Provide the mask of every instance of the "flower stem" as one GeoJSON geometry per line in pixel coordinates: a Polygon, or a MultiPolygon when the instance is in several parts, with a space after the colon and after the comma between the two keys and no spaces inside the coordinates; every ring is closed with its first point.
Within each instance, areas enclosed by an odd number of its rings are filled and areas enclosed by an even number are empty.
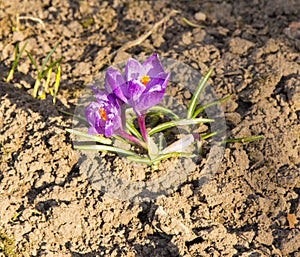
{"type": "Polygon", "coordinates": [[[138,122],[140,129],[140,131],[143,137],[145,142],[148,143],[148,133],[146,127],[145,120],[146,114],[141,114],[143,115],[138,116],[138,122]]]}
{"type": "Polygon", "coordinates": [[[121,109],[120,107],[121,111],[121,122],[122,130],[125,131],[126,127],[126,108],[125,104],[121,103],[120,102],[121,109]]]}
{"type": "Polygon", "coordinates": [[[122,131],[118,131],[117,135],[121,136],[122,138],[127,139],[127,140],[132,142],[141,146],[145,149],[147,149],[147,145],[143,142],[137,138],[129,134],[123,130],[122,131]]]}

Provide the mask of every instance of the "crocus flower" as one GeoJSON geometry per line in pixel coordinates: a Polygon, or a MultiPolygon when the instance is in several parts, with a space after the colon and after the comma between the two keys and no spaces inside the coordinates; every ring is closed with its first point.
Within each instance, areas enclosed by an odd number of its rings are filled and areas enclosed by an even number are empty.
{"type": "Polygon", "coordinates": [[[125,76],[121,75],[119,71],[112,68],[108,69],[106,76],[105,87],[107,92],[113,92],[122,102],[131,106],[138,116],[146,114],[147,110],[153,106],[158,104],[163,98],[170,75],[170,73],[165,72],[159,59],[157,54],[155,54],[150,57],[141,65],[137,60],[130,58],[126,66],[125,76]]]}
{"type": "Polygon", "coordinates": [[[107,70],[105,82],[105,90],[109,93],[113,93],[118,97],[121,108],[121,114],[123,122],[122,126],[124,127],[125,113],[125,104],[127,104],[133,108],[138,117],[138,121],[142,135],[146,143],[148,141],[148,137],[145,122],[145,116],[148,110],[153,106],[157,105],[163,98],[168,81],[169,81],[170,73],[165,72],[157,54],[150,56],[142,65],[136,60],[132,58],[128,60],[125,71],[125,77],[118,70],[111,68],[107,70]]]}
{"type": "Polygon", "coordinates": [[[124,125],[125,121],[122,120],[121,109],[118,99],[113,92],[109,94],[100,90],[100,89],[94,86],[90,88],[94,91],[96,102],[91,102],[86,108],[85,112],[86,118],[90,125],[88,132],[90,134],[101,134],[106,137],[110,137],[116,135],[120,136],[132,142],[140,145],[145,148],[147,148],[144,142],[127,133],[124,125]]]}
{"type": "Polygon", "coordinates": [[[90,134],[101,134],[109,137],[113,135],[118,133],[122,126],[121,119],[120,111],[120,107],[118,102],[113,94],[108,94],[100,90],[93,86],[93,90],[95,94],[96,102],[91,102],[86,108],[85,115],[86,113],[86,118],[90,125],[88,132],[90,134]]]}

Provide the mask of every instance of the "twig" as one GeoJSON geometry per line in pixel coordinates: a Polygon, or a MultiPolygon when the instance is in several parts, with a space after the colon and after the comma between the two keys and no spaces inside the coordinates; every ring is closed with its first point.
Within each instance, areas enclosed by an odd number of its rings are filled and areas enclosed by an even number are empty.
{"type": "Polygon", "coordinates": [[[40,23],[42,25],[43,29],[45,29],[45,25],[43,21],[41,19],[29,16],[19,16],[18,13],[16,18],[17,20],[17,30],[19,30],[20,19],[21,20],[30,20],[40,23]]]}
{"type": "Polygon", "coordinates": [[[127,43],[118,49],[111,53],[100,62],[95,68],[96,70],[100,70],[105,64],[111,62],[112,58],[117,55],[117,53],[121,51],[125,51],[134,46],[136,46],[140,44],[148,38],[153,32],[157,30],[159,26],[160,26],[168,20],[170,19],[170,17],[180,12],[173,9],[169,14],[159,21],[153,25],[153,27],[148,31],[136,39],[132,41],[127,42],[127,43]]]}

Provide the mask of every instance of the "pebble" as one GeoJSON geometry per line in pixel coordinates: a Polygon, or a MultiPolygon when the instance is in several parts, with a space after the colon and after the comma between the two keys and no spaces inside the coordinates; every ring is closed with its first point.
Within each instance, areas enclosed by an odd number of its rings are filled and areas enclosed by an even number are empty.
{"type": "Polygon", "coordinates": [[[194,18],[198,21],[205,21],[206,19],[206,15],[202,12],[197,12],[194,17],[196,17],[194,18]]]}

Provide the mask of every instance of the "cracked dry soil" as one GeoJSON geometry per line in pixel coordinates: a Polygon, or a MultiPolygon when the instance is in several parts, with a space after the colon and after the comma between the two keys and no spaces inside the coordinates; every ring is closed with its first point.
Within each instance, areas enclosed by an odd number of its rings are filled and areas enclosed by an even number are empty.
{"type": "Polygon", "coordinates": [[[173,1],[169,0],[157,1],[110,0],[106,1],[11,0],[0,2],[0,77],[0,233],[0,256],[91,256],[155,256],[159,257],[220,256],[300,256],[300,66],[300,6],[298,0],[234,1],[173,1]],[[74,110],[77,101],[86,85],[106,66],[102,63],[106,56],[150,30],[153,25],[173,10],[179,11],[137,46],[121,51],[111,60],[112,64],[136,55],[148,56],[154,52],[184,62],[204,74],[211,66],[215,69],[210,84],[220,98],[230,94],[234,97],[222,104],[230,137],[239,137],[263,134],[265,139],[247,144],[228,144],[218,170],[209,182],[200,187],[197,182],[197,174],[193,174],[172,193],[147,202],[131,202],[118,200],[94,188],[80,171],[70,135],[63,129],[72,125],[72,120],[59,112],[58,108],[74,110]],[[27,49],[41,61],[58,40],[60,44],[54,56],[64,56],[62,67],[62,83],[58,97],[59,103],[54,106],[50,97],[43,101],[34,99],[30,96],[36,73],[24,54],[12,83],[4,82],[12,64],[14,47],[18,41],[21,45],[28,41],[27,49]],[[193,27],[182,21],[183,16],[199,26],[193,27]],[[43,24],[26,17],[40,18],[43,24]]]}

